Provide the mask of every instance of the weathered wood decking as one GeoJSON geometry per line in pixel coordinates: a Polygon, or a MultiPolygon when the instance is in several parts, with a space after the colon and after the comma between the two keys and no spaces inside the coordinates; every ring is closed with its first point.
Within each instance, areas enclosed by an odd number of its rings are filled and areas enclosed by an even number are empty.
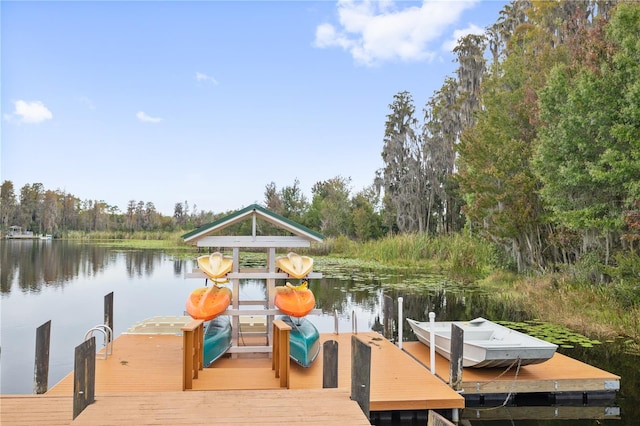
{"type": "MultiPolygon", "coordinates": [[[[534,393],[585,392],[616,391],[619,387],[620,376],[604,371],[556,352],[551,359],[542,363],[524,366],[520,367],[519,372],[515,366],[505,372],[505,369],[481,369],[467,368],[463,369],[462,386],[465,395],[481,394],[534,393]]],[[[430,363],[429,347],[419,342],[403,342],[403,349],[414,357],[429,369],[430,363]]],[[[436,374],[447,382],[449,378],[449,361],[440,355],[436,353],[436,374]]]]}

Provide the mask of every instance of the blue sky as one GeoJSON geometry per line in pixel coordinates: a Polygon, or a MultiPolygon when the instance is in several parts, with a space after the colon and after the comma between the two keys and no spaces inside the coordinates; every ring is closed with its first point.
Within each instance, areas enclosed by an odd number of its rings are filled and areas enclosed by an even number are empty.
{"type": "Polygon", "coordinates": [[[102,200],[125,211],[129,200],[153,202],[160,213],[171,215],[177,202],[187,201],[190,207],[218,213],[264,202],[264,187],[273,181],[279,189],[298,181],[309,201],[313,184],[338,176],[351,178],[352,194],[373,183],[375,171],[383,166],[381,156],[386,116],[396,93],[406,90],[412,93],[419,119],[426,101],[456,69],[451,50],[457,37],[469,32],[478,32],[496,21],[505,1],[170,1],[40,2],[1,1],[1,180],[12,180],[17,194],[24,184],[39,182],[47,189],[66,191],[82,199],[102,200]]]}

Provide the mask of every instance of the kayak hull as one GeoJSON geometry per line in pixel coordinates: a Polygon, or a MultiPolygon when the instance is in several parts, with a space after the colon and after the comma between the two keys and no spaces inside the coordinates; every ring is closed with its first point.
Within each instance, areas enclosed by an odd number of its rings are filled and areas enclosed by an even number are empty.
{"type": "Polygon", "coordinates": [[[315,308],[315,298],[313,292],[307,288],[306,284],[294,288],[289,282],[286,286],[280,286],[276,287],[276,292],[274,298],[274,303],[276,307],[286,315],[297,317],[303,317],[310,313],[315,308]]]}
{"type": "Polygon", "coordinates": [[[204,332],[204,341],[203,348],[204,352],[203,359],[205,368],[209,366],[226,352],[232,346],[232,331],[230,318],[227,316],[219,316],[208,322],[204,332]]]}
{"type": "Polygon", "coordinates": [[[316,359],[320,351],[319,333],[315,325],[305,318],[293,318],[289,316],[281,316],[277,318],[285,322],[287,325],[291,326],[290,337],[290,358],[303,367],[308,368],[316,359]]]}
{"type": "Polygon", "coordinates": [[[198,257],[197,260],[198,267],[208,278],[215,279],[221,278],[231,271],[233,264],[233,258],[228,256],[224,256],[219,252],[215,252],[211,254],[198,257]]]}
{"type": "Polygon", "coordinates": [[[192,318],[207,321],[212,320],[226,310],[231,301],[231,291],[228,287],[214,285],[210,287],[203,287],[195,289],[188,297],[186,305],[186,311],[192,318]]]}
{"type": "Polygon", "coordinates": [[[307,256],[301,256],[293,252],[289,252],[286,256],[278,256],[275,261],[278,268],[293,278],[300,279],[305,277],[313,270],[313,259],[307,256]]]}

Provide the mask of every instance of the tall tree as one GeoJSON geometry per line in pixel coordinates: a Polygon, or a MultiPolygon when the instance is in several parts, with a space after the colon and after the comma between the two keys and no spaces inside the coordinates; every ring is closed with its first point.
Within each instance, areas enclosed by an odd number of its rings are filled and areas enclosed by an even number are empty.
{"type": "Polygon", "coordinates": [[[14,221],[17,207],[17,202],[13,182],[8,180],[4,180],[0,189],[0,215],[2,227],[6,229],[10,226],[12,226],[14,221]]]}
{"type": "Polygon", "coordinates": [[[352,233],[352,219],[349,196],[351,191],[349,186],[351,179],[338,176],[326,181],[317,182],[312,188],[312,202],[311,206],[319,212],[320,226],[320,231],[327,236],[334,236],[343,235],[350,236],[352,233]]]}
{"type": "Polygon", "coordinates": [[[424,201],[428,193],[424,167],[421,136],[417,130],[418,122],[414,116],[415,110],[412,97],[408,91],[398,93],[394,97],[394,101],[390,106],[391,112],[387,115],[382,156],[385,166],[381,173],[384,192],[383,202],[386,210],[393,216],[387,216],[395,221],[387,224],[390,229],[396,228],[401,232],[424,232],[426,223],[427,205],[424,201]]]}
{"type": "Polygon", "coordinates": [[[355,194],[351,201],[352,207],[352,213],[353,229],[354,235],[358,240],[363,241],[380,238],[383,234],[383,222],[378,210],[379,198],[373,184],[355,194]]]}
{"type": "Polygon", "coordinates": [[[540,192],[553,213],[553,218],[562,226],[579,234],[582,240],[579,252],[603,247],[606,260],[612,247],[619,244],[625,227],[625,216],[640,198],[640,83],[640,45],[636,35],[640,29],[640,5],[623,3],[618,6],[606,33],[596,30],[588,32],[582,46],[591,46],[589,59],[577,58],[577,63],[555,67],[541,96],[541,117],[546,125],[540,132],[536,169],[544,185],[540,192]]]}

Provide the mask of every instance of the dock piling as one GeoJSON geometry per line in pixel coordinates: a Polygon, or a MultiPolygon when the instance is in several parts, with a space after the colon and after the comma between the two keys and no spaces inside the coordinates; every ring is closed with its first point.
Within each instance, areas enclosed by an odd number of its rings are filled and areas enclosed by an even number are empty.
{"type": "Polygon", "coordinates": [[[36,348],[35,355],[34,378],[34,394],[42,394],[48,391],[49,356],[50,352],[50,329],[51,321],[49,320],[36,329],[36,348]]]}
{"type": "Polygon", "coordinates": [[[95,401],[95,371],[96,349],[95,337],[91,336],[88,340],[86,340],[75,348],[74,369],[74,383],[73,406],[73,420],[89,405],[95,401]]]}
{"type": "Polygon", "coordinates": [[[370,393],[371,371],[371,347],[354,335],[351,338],[351,399],[356,401],[366,416],[370,419],[370,393]]]}
{"type": "MultiPolygon", "coordinates": [[[[112,292],[104,296],[104,323],[110,330],[114,331],[113,322],[113,292],[112,292]]],[[[113,341],[113,332],[109,337],[109,342],[113,341]]]]}
{"type": "Polygon", "coordinates": [[[460,327],[452,323],[451,328],[451,349],[450,372],[450,378],[449,382],[452,389],[459,391],[461,387],[462,379],[463,362],[464,330],[460,327]]]}
{"type": "Polygon", "coordinates": [[[389,340],[393,341],[393,299],[389,296],[385,294],[384,299],[383,305],[384,319],[384,337],[389,340]]]}
{"type": "Polygon", "coordinates": [[[323,343],[323,388],[338,388],[338,342],[334,340],[328,340],[323,343]]]}

